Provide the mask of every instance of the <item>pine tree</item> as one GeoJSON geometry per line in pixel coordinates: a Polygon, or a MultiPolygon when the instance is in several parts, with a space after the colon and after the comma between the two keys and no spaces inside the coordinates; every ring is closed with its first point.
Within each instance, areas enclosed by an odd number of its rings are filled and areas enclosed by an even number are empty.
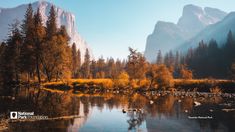
{"type": "Polygon", "coordinates": [[[72,61],[72,53],[71,49],[69,45],[69,39],[70,39],[67,33],[65,26],[61,26],[58,32],[56,38],[57,36],[56,45],[56,49],[55,53],[54,57],[55,67],[56,80],[60,78],[61,79],[67,79],[71,78],[72,70],[72,65],[71,67],[72,61]],[[56,55],[58,56],[55,57],[55,56],[56,55]]]}
{"type": "Polygon", "coordinates": [[[3,67],[1,68],[2,70],[3,81],[5,89],[7,94],[9,94],[13,92],[11,88],[12,85],[21,83],[20,82],[20,68],[19,70],[20,64],[20,51],[23,41],[22,36],[19,29],[19,23],[17,20],[15,23],[11,25],[10,30],[10,31],[6,44],[4,51],[2,55],[2,62],[1,62],[3,67]]]}
{"type": "Polygon", "coordinates": [[[21,48],[20,60],[21,70],[28,73],[28,82],[30,77],[30,74],[31,76],[35,69],[35,60],[34,51],[35,47],[33,39],[34,35],[34,28],[33,11],[32,6],[33,5],[29,4],[27,9],[26,11],[25,18],[24,18],[22,26],[21,25],[23,40],[23,44],[21,48]]]}
{"type": "Polygon", "coordinates": [[[42,23],[41,15],[38,7],[36,14],[35,12],[34,17],[34,34],[33,38],[35,47],[34,52],[35,58],[36,60],[35,64],[36,70],[38,81],[40,84],[41,82],[41,73],[40,75],[41,68],[41,64],[45,61],[43,60],[44,52],[44,48],[46,47],[44,42],[45,36],[45,28],[42,23]]]}
{"type": "Polygon", "coordinates": [[[163,58],[161,52],[161,50],[159,50],[157,56],[157,63],[158,65],[163,64],[163,58]]]}
{"type": "Polygon", "coordinates": [[[52,5],[50,10],[48,19],[46,23],[46,28],[47,26],[46,31],[46,35],[47,39],[51,39],[55,36],[57,32],[57,29],[56,16],[57,18],[56,13],[54,5],[53,7],[52,5]]]}
{"type": "Polygon", "coordinates": [[[90,64],[91,60],[90,62],[90,57],[88,49],[86,49],[84,60],[84,64],[83,62],[81,69],[81,73],[83,78],[89,78],[90,76],[90,64]]]}
{"type": "Polygon", "coordinates": [[[78,61],[77,50],[76,45],[77,44],[73,43],[72,48],[72,77],[75,78],[77,77],[78,65],[78,61]]]}
{"type": "Polygon", "coordinates": [[[77,51],[77,77],[80,77],[80,73],[81,63],[81,53],[79,48],[77,51]]]}
{"type": "Polygon", "coordinates": [[[42,61],[43,68],[46,74],[48,82],[49,81],[50,81],[54,78],[56,78],[56,80],[63,77],[64,76],[69,77],[71,73],[71,69],[70,65],[71,61],[71,50],[68,45],[69,37],[66,31],[65,26],[60,26],[62,27],[58,30],[57,31],[56,18],[56,13],[54,7],[52,6],[50,10],[47,22],[46,32],[46,36],[45,43],[43,48],[44,50],[43,54],[42,61]]]}
{"type": "Polygon", "coordinates": [[[118,75],[117,69],[116,68],[116,64],[113,58],[110,58],[107,62],[107,72],[106,77],[108,78],[115,79],[118,75]]]}
{"type": "Polygon", "coordinates": [[[235,80],[235,63],[233,63],[231,67],[231,75],[232,73],[231,78],[233,80],[235,80]]]}

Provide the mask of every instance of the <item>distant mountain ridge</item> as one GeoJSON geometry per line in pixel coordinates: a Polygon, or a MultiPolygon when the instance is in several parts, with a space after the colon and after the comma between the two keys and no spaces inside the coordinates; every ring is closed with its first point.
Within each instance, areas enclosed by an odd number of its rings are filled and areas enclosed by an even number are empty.
{"type": "Polygon", "coordinates": [[[163,54],[171,50],[174,50],[175,48],[179,48],[182,44],[186,42],[195,36],[200,32],[210,25],[214,24],[222,20],[227,14],[227,13],[218,9],[214,8],[206,7],[203,9],[200,7],[193,5],[186,5],[185,7],[184,5],[182,16],[181,16],[176,24],[168,22],[158,21],[152,34],[150,34],[147,38],[145,52],[145,56],[148,61],[153,62],[156,60],[157,53],[160,49],[161,50],[163,54]]]}
{"type": "MultiPolygon", "coordinates": [[[[60,27],[61,25],[65,25],[67,32],[70,37],[70,44],[75,43],[76,43],[77,48],[79,48],[81,52],[81,58],[83,61],[85,53],[87,47],[88,48],[91,56],[91,58],[93,58],[93,54],[91,49],[88,45],[86,41],[81,37],[77,30],[75,22],[75,17],[72,13],[65,11],[62,9],[56,6],[55,5],[55,9],[57,13],[57,26],[60,27]]],[[[28,4],[22,4],[24,5],[20,5],[14,8],[0,8],[0,41],[2,41],[6,39],[7,37],[9,25],[10,24],[16,19],[20,21],[20,22],[24,19],[24,15],[26,10],[28,6],[28,4]]],[[[45,1],[38,1],[33,3],[32,4],[33,10],[36,11],[38,7],[39,9],[42,17],[42,21],[45,26],[46,23],[48,14],[50,9],[53,4],[45,1]]]]}
{"type": "Polygon", "coordinates": [[[200,32],[195,36],[184,43],[177,48],[175,49],[178,50],[183,51],[183,52],[190,48],[194,48],[198,46],[198,43],[202,40],[207,43],[212,39],[216,40],[220,47],[221,46],[226,43],[226,41],[228,33],[231,29],[232,33],[235,33],[235,12],[231,12],[222,20],[221,21],[214,24],[208,26],[200,32]]]}

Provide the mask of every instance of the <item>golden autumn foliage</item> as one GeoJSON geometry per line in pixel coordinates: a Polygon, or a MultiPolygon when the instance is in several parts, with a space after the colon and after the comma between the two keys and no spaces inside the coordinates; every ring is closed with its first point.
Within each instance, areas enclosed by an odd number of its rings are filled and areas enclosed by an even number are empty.
{"type": "Polygon", "coordinates": [[[114,82],[115,86],[119,87],[123,87],[121,88],[128,86],[129,82],[129,76],[126,72],[122,72],[118,75],[117,79],[114,80],[114,82]]]}

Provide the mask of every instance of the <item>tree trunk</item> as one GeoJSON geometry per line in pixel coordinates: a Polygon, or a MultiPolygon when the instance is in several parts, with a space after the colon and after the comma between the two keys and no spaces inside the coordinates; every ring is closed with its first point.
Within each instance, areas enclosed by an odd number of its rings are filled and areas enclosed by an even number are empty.
{"type": "Polygon", "coordinates": [[[39,61],[37,56],[36,58],[36,69],[39,85],[41,82],[40,74],[39,65],[39,61]]]}

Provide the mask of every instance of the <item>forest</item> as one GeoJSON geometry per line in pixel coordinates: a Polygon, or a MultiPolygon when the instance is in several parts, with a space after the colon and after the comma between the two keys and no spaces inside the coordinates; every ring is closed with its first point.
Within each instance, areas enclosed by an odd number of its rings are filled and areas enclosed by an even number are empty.
{"type": "Polygon", "coordinates": [[[235,76],[235,54],[233,53],[235,50],[235,41],[231,31],[228,32],[227,40],[226,43],[219,46],[216,41],[212,39],[208,44],[202,41],[198,43],[198,47],[189,49],[186,53],[175,52],[171,51],[165,55],[161,55],[161,51],[156,51],[156,63],[151,63],[147,62],[143,54],[133,48],[129,48],[130,55],[124,60],[109,58],[105,59],[102,57],[96,60],[91,59],[88,49],[87,49],[83,60],[81,60],[81,52],[74,42],[70,47],[69,42],[70,39],[66,31],[65,25],[58,28],[56,21],[56,12],[53,6],[51,7],[46,25],[45,27],[42,22],[39,10],[34,13],[31,4],[29,4],[24,20],[20,22],[16,20],[9,28],[9,35],[6,41],[2,42],[0,46],[0,78],[1,86],[0,90],[5,94],[12,93],[13,91],[12,87],[27,84],[35,84],[39,85],[50,82],[68,82],[68,80],[80,79],[86,80],[103,79],[107,79],[111,80],[112,85],[108,87],[120,87],[131,88],[135,87],[156,88],[160,88],[164,89],[174,87],[175,79],[189,80],[190,79],[203,79],[207,78],[214,79],[232,80],[235,76]]]}

